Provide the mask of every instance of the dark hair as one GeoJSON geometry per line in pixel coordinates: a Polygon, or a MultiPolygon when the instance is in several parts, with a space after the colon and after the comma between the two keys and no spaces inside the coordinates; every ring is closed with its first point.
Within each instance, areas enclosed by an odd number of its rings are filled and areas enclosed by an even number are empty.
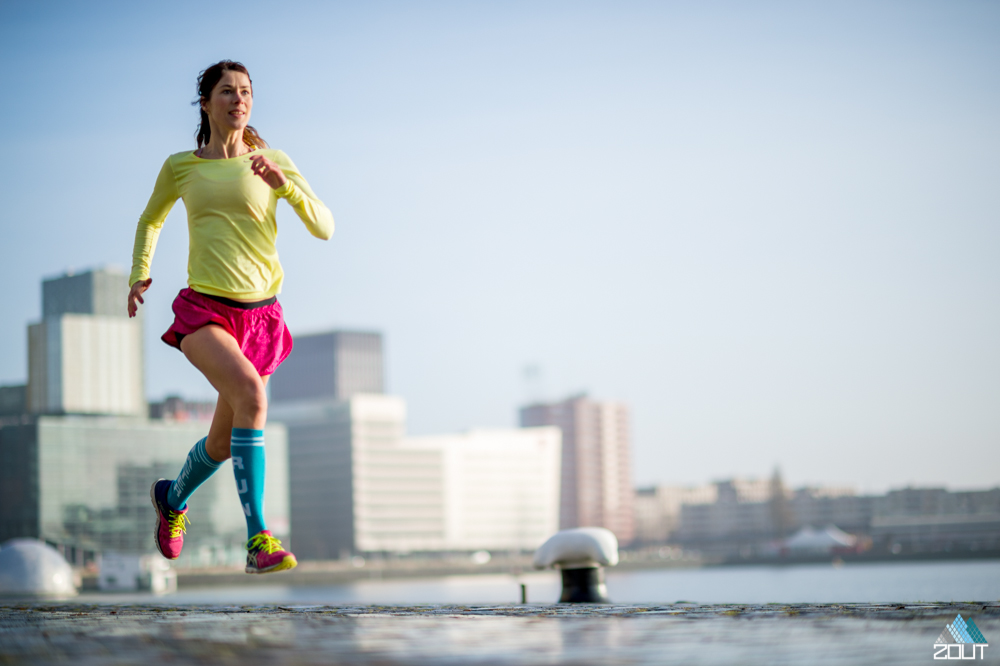
{"type": "MultiPolygon", "coordinates": [[[[243,73],[250,79],[249,72],[243,64],[229,60],[223,60],[208,67],[199,74],[197,81],[197,91],[199,98],[191,104],[198,106],[200,111],[200,122],[196,135],[198,149],[210,142],[211,129],[207,114],[201,107],[202,103],[210,99],[211,93],[226,71],[234,71],[243,73]]],[[[248,125],[244,130],[243,137],[243,142],[252,149],[261,148],[266,148],[267,144],[253,127],[248,125]]],[[[252,92],[252,79],[251,81],[251,94],[252,92]]]]}

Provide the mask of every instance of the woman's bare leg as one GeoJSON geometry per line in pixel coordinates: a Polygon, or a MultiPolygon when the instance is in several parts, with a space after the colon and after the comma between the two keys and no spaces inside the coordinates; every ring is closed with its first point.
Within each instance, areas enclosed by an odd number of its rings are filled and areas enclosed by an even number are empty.
{"type": "Polygon", "coordinates": [[[266,422],[267,402],[265,390],[266,378],[262,378],[240,349],[235,339],[220,326],[207,325],[184,337],[181,343],[181,349],[190,362],[201,371],[219,393],[219,399],[206,446],[209,455],[217,461],[229,459],[229,444],[232,428],[263,429],[266,422]]]}
{"type": "MultiPolygon", "coordinates": [[[[233,426],[234,411],[220,394],[206,443],[206,450],[213,459],[219,462],[223,462],[230,458],[231,433],[233,426]]],[[[260,377],[265,385],[269,379],[270,375],[260,377]]]]}
{"type": "Polygon", "coordinates": [[[187,500],[218,467],[203,459],[205,454],[218,464],[229,459],[233,428],[244,422],[249,429],[262,429],[266,420],[267,403],[264,388],[267,378],[261,378],[240,350],[234,338],[217,326],[207,326],[187,336],[181,342],[182,350],[192,363],[204,374],[220,393],[209,434],[203,445],[200,440],[191,451],[176,481],[158,480],[151,489],[151,497],[159,516],[155,537],[158,550],[169,559],[176,559],[180,554],[183,543],[185,505],[187,500]]]}
{"type": "Polygon", "coordinates": [[[233,458],[233,469],[241,504],[247,519],[248,538],[247,573],[266,573],[294,568],[297,563],[294,555],[282,549],[280,542],[266,530],[263,514],[264,468],[265,462],[262,431],[266,423],[267,403],[265,388],[267,377],[261,377],[240,349],[234,338],[221,327],[209,324],[182,339],[181,346],[183,353],[205,376],[219,393],[217,408],[206,444],[206,451],[214,460],[221,461],[231,457],[232,438],[237,438],[238,456],[233,458]]]}

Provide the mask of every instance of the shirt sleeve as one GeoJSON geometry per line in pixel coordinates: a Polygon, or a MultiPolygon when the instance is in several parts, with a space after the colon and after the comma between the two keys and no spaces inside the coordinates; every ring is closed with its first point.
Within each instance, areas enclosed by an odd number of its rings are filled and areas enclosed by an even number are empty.
{"type": "Polygon", "coordinates": [[[329,240],[334,231],[334,220],[331,212],[315,194],[287,155],[281,151],[275,151],[275,162],[282,170],[288,180],[285,184],[275,190],[276,195],[287,200],[312,235],[323,240],[329,240]]]}
{"type": "Polygon", "coordinates": [[[136,231],[133,252],[132,268],[129,280],[130,286],[149,277],[151,263],[158,237],[166,217],[180,196],[169,157],[164,163],[157,178],[152,195],[139,219],[136,231]]]}

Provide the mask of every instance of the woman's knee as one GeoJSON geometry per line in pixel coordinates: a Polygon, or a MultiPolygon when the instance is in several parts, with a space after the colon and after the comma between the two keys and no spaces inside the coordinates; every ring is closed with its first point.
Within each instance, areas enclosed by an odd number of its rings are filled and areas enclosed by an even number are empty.
{"type": "Polygon", "coordinates": [[[233,401],[234,412],[254,416],[266,416],[268,404],[264,384],[259,377],[248,377],[239,383],[238,394],[233,401]]]}

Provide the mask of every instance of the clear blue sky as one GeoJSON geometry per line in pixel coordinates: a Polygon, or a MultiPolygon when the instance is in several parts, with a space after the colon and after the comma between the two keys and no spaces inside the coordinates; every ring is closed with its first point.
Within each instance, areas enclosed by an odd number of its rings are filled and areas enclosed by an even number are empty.
{"type": "MultiPolygon", "coordinates": [[[[790,482],[848,484],[873,491],[910,483],[982,488],[1000,480],[1000,3],[970,2],[716,3],[712,2],[198,3],[4,3],[0,5],[1,179],[8,194],[0,218],[0,279],[6,287],[0,330],[0,384],[25,381],[27,323],[40,315],[40,280],[73,267],[129,263],[134,227],[165,156],[193,146],[195,76],[221,57],[244,61],[256,83],[253,123],[268,141],[290,154],[335,215],[339,228],[329,244],[313,239],[284,204],[279,210],[279,247],[287,275],[282,300],[293,333],[340,327],[377,328],[388,336],[390,390],[407,398],[414,434],[513,424],[527,392],[521,369],[540,365],[542,393],[551,399],[582,390],[632,406],[636,482],[696,483],[735,474],[762,475],[779,463],[790,482]]],[[[208,397],[211,388],[157,336],[169,325],[171,297],[185,284],[186,238],[184,205],[178,203],[160,239],[147,307],[148,394],[208,397]]]]}

